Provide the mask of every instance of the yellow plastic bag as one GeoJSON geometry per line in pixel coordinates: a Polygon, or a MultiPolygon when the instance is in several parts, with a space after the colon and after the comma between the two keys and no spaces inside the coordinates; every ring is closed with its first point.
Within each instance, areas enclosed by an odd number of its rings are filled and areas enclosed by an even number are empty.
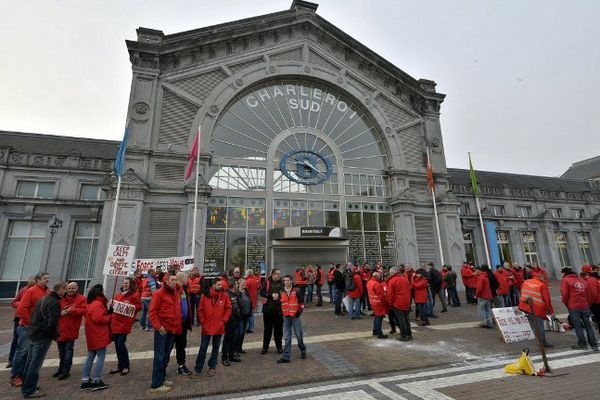
{"type": "Polygon", "coordinates": [[[504,367],[505,372],[513,374],[517,374],[530,375],[530,376],[535,375],[535,370],[533,364],[528,356],[529,352],[529,349],[525,348],[516,363],[509,364],[504,367]]]}

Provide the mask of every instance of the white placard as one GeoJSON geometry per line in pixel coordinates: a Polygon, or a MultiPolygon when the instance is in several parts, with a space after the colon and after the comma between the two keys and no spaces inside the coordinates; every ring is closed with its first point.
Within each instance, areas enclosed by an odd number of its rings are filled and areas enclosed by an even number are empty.
{"type": "Polygon", "coordinates": [[[113,313],[125,316],[132,318],[134,318],[136,313],[135,307],[136,306],[131,304],[115,300],[112,301],[113,313]]]}
{"type": "Polygon", "coordinates": [[[167,271],[168,267],[177,265],[181,271],[187,271],[191,270],[194,266],[194,259],[190,256],[182,256],[180,257],[161,258],[147,259],[137,259],[133,260],[133,271],[140,270],[143,274],[147,273],[149,269],[156,269],[157,267],[161,267],[162,271],[167,271]]]}
{"type": "Polygon", "coordinates": [[[121,245],[117,245],[111,244],[108,250],[103,272],[104,275],[119,276],[127,276],[133,274],[132,263],[135,250],[135,246],[121,245]]]}
{"type": "Polygon", "coordinates": [[[533,340],[535,339],[535,334],[533,332],[526,314],[521,311],[516,307],[506,307],[502,308],[493,308],[492,311],[497,324],[502,334],[503,338],[506,343],[513,343],[522,341],[533,340]]]}

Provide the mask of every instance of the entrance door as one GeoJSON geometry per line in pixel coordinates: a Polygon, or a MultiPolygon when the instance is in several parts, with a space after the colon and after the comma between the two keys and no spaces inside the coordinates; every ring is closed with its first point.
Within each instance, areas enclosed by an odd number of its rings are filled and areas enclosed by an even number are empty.
{"type": "Polygon", "coordinates": [[[347,248],[343,247],[331,248],[273,248],[273,265],[281,269],[282,275],[288,274],[293,276],[296,269],[300,266],[305,267],[308,263],[313,265],[320,264],[326,271],[330,262],[335,264],[340,263],[342,264],[347,262],[347,248]]]}

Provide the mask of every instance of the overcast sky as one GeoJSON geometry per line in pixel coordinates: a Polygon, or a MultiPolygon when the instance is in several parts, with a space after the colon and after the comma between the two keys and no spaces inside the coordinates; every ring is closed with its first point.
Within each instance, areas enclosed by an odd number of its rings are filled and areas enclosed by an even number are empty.
{"type": "MultiPolygon", "coordinates": [[[[471,151],[476,169],[557,176],[578,160],[600,155],[600,42],[600,1],[500,0],[496,1],[396,0],[392,1],[320,0],[317,13],[414,77],[436,80],[438,91],[447,95],[441,110],[441,122],[448,167],[467,168],[467,151],[471,151]]],[[[124,40],[136,38],[135,29],[140,26],[159,29],[168,34],[277,11],[289,8],[291,1],[225,0],[218,1],[150,0],[21,1],[1,0],[0,5],[0,130],[6,130],[121,140],[131,82],[131,69],[124,40]]]]}

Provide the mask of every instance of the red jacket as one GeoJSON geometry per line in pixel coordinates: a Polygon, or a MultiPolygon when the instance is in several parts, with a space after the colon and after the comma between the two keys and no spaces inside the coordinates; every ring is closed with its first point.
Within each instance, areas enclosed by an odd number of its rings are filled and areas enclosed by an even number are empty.
{"type": "Polygon", "coordinates": [[[162,326],[167,332],[174,334],[181,334],[182,329],[181,300],[180,292],[182,289],[178,287],[172,289],[165,284],[165,285],[155,292],[150,303],[149,315],[152,326],[157,330],[162,326]]]}
{"type": "Polygon", "coordinates": [[[246,288],[251,302],[251,306],[254,311],[256,307],[258,297],[258,293],[260,285],[260,277],[256,275],[251,275],[246,280],[246,288]]]}
{"type": "Polygon", "coordinates": [[[373,277],[366,285],[370,303],[373,310],[375,316],[385,316],[389,311],[389,307],[388,303],[385,289],[383,284],[373,277]]]}
{"type": "Polygon", "coordinates": [[[86,297],[78,293],[73,296],[69,296],[65,295],[59,302],[61,311],[70,307],[71,311],[67,314],[60,317],[58,323],[59,337],[56,342],[65,342],[75,340],[78,338],[82,320],[87,307],[87,302],[86,297]]]}
{"type": "Polygon", "coordinates": [[[202,329],[202,335],[204,336],[224,334],[225,324],[231,316],[232,308],[230,299],[226,292],[224,291],[217,292],[211,287],[209,295],[202,296],[198,309],[198,313],[202,329]]]}
{"type": "Polygon", "coordinates": [[[17,317],[17,311],[18,305],[22,299],[26,291],[30,288],[29,286],[25,286],[18,291],[17,295],[11,302],[11,307],[15,309],[14,314],[15,317],[17,317]]]}
{"type": "Polygon", "coordinates": [[[538,277],[536,276],[543,275],[544,277],[543,283],[544,282],[548,283],[548,276],[546,270],[538,266],[538,267],[532,269],[531,276],[533,278],[538,277]]]}
{"type": "Polygon", "coordinates": [[[591,304],[600,304],[600,281],[596,276],[590,275],[588,275],[584,278],[587,282],[589,287],[592,294],[592,296],[594,300],[591,304]]]}
{"type": "Polygon", "coordinates": [[[155,275],[153,276],[149,276],[143,279],[142,284],[142,290],[141,297],[144,298],[148,298],[152,297],[153,293],[150,286],[149,282],[152,278],[154,280],[156,285],[155,287],[155,291],[159,289],[160,286],[158,281],[158,277],[155,275]]]}
{"type": "Polygon", "coordinates": [[[595,299],[592,292],[588,286],[588,282],[575,273],[565,274],[561,282],[561,292],[562,302],[566,305],[569,310],[576,309],[588,309],[595,299]]]}
{"type": "Polygon", "coordinates": [[[441,287],[442,289],[446,289],[447,285],[445,279],[445,277],[448,271],[443,269],[440,270],[441,278],[441,287]]]}
{"type": "Polygon", "coordinates": [[[515,278],[515,284],[518,289],[521,289],[522,286],[524,281],[524,273],[522,268],[518,269],[512,266],[511,271],[515,278]]]}
{"type": "MultiPolygon", "coordinates": [[[[132,331],[132,326],[135,320],[135,317],[133,318],[119,314],[113,313],[111,315],[111,330],[113,334],[128,334],[132,331]]],[[[140,295],[137,291],[132,293],[130,291],[125,294],[123,293],[119,293],[115,295],[114,300],[130,304],[135,306],[135,313],[137,313],[142,307],[140,295]]]]}
{"type": "Polygon", "coordinates": [[[305,269],[299,268],[295,273],[294,282],[296,286],[308,285],[308,279],[304,270],[305,269]]]}
{"type": "Polygon", "coordinates": [[[140,276],[135,278],[134,278],[136,286],[136,290],[140,295],[141,298],[142,290],[143,280],[144,280],[142,276],[140,276]]]}
{"type": "Polygon", "coordinates": [[[554,312],[548,287],[546,283],[537,278],[533,278],[525,281],[521,292],[521,296],[519,302],[519,309],[526,313],[533,313],[537,316],[545,319],[547,315],[554,314],[554,312]],[[526,301],[530,296],[533,301],[533,311],[526,301]]]}
{"type": "MultiPolygon", "coordinates": [[[[412,280],[411,287],[414,291],[414,297],[415,303],[427,303],[427,292],[428,282],[427,278],[423,277],[424,276],[419,277],[414,273],[412,280]]],[[[389,285],[388,290],[389,292],[389,285]]]]}
{"type": "Polygon", "coordinates": [[[476,287],[476,283],[477,281],[474,273],[470,266],[466,264],[464,264],[461,268],[461,276],[465,287],[474,288],[476,287]]]}
{"type": "Polygon", "coordinates": [[[511,282],[509,274],[504,268],[499,268],[493,273],[498,281],[499,286],[496,290],[497,295],[506,295],[510,294],[510,290],[511,282]]]}
{"type": "Polygon", "coordinates": [[[476,286],[475,297],[485,299],[492,299],[492,294],[488,277],[486,272],[480,272],[476,277],[476,286]]]}
{"type": "MultiPolygon", "coordinates": [[[[390,304],[394,308],[403,311],[409,311],[411,304],[411,285],[408,280],[408,278],[400,274],[395,274],[389,279],[387,289],[390,304]]],[[[425,298],[427,295],[425,289],[425,298]]]]}
{"type": "Polygon", "coordinates": [[[353,299],[362,297],[363,291],[363,285],[362,280],[359,273],[353,273],[353,279],[355,283],[355,287],[353,291],[348,291],[348,296],[353,299]]]}
{"type": "Polygon", "coordinates": [[[47,287],[43,287],[36,283],[35,285],[26,290],[22,298],[17,307],[16,316],[20,318],[19,325],[22,326],[28,326],[30,318],[35,306],[40,299],[49,294],[49,290],[47,287]]]}
{"type": "Polygon", "coordinates": [[[111,343],[110,320],[110,315],[106,306],[108,300],[102,295],[95,298],[91,303],[87,304],[85,312],[85,333],[88,351],[99,350],[107,347],[111,343]]]}
{"type": "Polygon", "coordinates": [[[200,294],[203,277],[200,275],[196,276],[191,276],[188,281],[188,290],[189,294],[194,295],[200,294]]]}
{"type": "Polygon", "coordinates": [[[222,282],[222,289],[223,291],[227,291],[228,288],[229,290],[229,279],[225,277],[221,276],[220,278],[222,282]]]}

